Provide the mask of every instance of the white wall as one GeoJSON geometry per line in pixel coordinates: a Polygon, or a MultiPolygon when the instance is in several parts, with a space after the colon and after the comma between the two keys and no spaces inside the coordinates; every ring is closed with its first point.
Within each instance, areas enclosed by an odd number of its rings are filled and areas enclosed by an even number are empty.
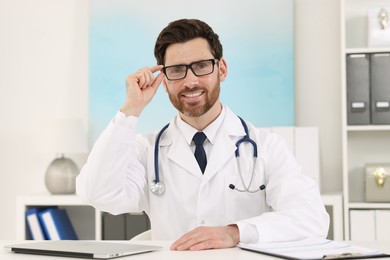
{"type": "MultiPolygon", "coordinates": [[[[17,195],[30,194],[44,191],[44,171],[55,155],[38,154],[35,144],[39,125],[44,118],[54,116],[79,117],[83,119],[86,132],[88,116],[88,0],[0,0],[0,118],[1,122],[0,133],[0,203],[1,207],[0,239],[15,239],[15,202],[17,195]]],[[[341,144],[340,137],[341,131],[340,100],[339,29],[338,0],[296,0],[295,6],[296,96],[296,123],[300,126],[319,126],[321,138],[322,182],[322,191],[341,191],[341,144]]],[[[80,167],[85,162],[85,155],[72,155],[80,167]]]]}
{"type": "MultiPolygon", "coordinates": [[[[1,122],[0,133],[0,203],[1,207],[0,228],[0,239],[15,239],[16,235],[15,226],[15,203],[17,195],[35,193],[45,191],[44,180],[44,171],[56,154],[39,154],[35,146],[37,133],[44,118],[51,117],[78,117],[83,119],[85,128],[87,131],[88,104],[88,0],[0,0],[0,118],[1,122]]],[[[85,156],[79,155],[74,155],[77,163],[82,164],[85,160],[85,156]]]]}
{"type": "Polygon", "coordinates": [[[296,126],[318,126],[320,131],[321,181],[322,192],[342,192],[342,153],[341,130],[341,72],[340,57],[341,53],[340,42],[340,18],[339,11],[340,0],[295,0],[295,92],[296,126]]]}

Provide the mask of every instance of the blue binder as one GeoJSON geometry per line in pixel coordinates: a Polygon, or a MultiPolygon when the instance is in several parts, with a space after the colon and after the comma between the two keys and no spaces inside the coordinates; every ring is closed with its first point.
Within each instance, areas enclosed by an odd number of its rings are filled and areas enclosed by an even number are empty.
{"type": "Polygon", "coordinates": [[[65,209],[51,209],[53,208],[37,213],[40,219],[45,233],[48,240],[77,240],[78,237],[75,231],[68,215],[65,209]]]}
{"type": "Polygon", "coordinates": [[[40,211],[41,212],[47,208],[33,208],[26,210],[25,214],[27,227],[32,239],[35,240],[47,240],[46,235],[42,227],[42,225],[38,215],[40,211]]]}

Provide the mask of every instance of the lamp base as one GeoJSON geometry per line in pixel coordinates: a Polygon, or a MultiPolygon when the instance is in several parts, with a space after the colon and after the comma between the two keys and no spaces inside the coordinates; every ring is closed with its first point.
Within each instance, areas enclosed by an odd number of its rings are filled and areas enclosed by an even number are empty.
{"type": "Polygon", "coordinates": [[[77,165],[69,158],[61,157],[62,158],[57,158],[53,160],[47,169],[45,176],[45,181],[46,187],[50,193],[55,194],[75,194],[75,184],[76,178],[79,172],[77,165]]]}

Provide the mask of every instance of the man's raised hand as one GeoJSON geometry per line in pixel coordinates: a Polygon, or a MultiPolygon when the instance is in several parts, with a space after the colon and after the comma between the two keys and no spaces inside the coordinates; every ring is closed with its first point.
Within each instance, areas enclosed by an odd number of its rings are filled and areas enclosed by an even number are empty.
{"type": "Polygon", "coordinates": [[[164,73],[160,73],[156,76],[153,74],[163,68],[162,64],[157,66],[145,67],[134,73],[129,75],[126,79],[126,97],[125,102],[121,109],[122,112],[127,116],[139,116],[145,107],[151,100],[155,94],[164,77],[164,73]]]}

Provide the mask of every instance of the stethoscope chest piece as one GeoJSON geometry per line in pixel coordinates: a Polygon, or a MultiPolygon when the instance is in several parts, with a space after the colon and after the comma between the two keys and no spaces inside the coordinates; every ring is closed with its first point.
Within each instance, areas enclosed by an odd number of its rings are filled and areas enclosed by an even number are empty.
{"type": "Polygon", "coordinates": [[[158,182],[154,180],[154,181],[151,182],[150,187],[151,192],[156,195],[162,195],[165,191],[165,185],[164,183],[159,181],[160,182],[158,182]]]}

